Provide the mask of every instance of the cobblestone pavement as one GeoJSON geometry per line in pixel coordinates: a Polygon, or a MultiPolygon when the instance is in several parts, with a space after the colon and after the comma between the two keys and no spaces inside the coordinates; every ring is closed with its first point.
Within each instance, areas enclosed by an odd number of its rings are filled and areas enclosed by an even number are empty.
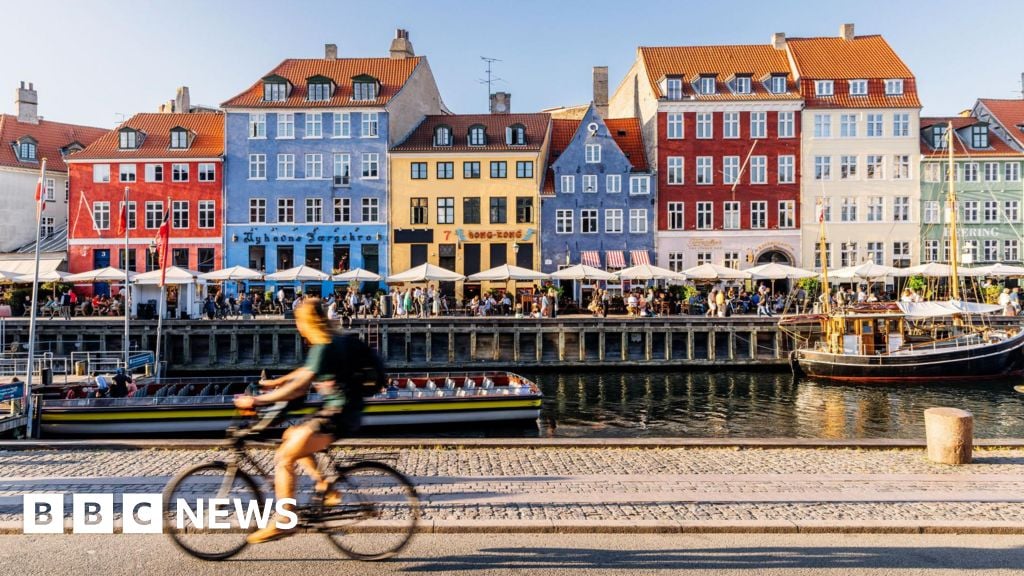
{"type": "MultiPolygon", "coordinates": [[[[1024,525],[1024,450],[976,450],[974,464],[956,467],[928,463],[922,450],[782,449],[686,448],[680,449],[525,448],[447,448],[398,450],[396,467],[408,474],[419,487],[426,521],[562,521],[774,522],[798,521],[849,522],[1000,522],[1024,525]]],[[[74,450],[0,451],[0,520],[18,520],[22,494],[30,492],[160,492],[170,477],[184,467],[218,456],[216,450],[74,450]]],[[[258,458],[269,465],[272,452],[259,449],[258,458]]]]}

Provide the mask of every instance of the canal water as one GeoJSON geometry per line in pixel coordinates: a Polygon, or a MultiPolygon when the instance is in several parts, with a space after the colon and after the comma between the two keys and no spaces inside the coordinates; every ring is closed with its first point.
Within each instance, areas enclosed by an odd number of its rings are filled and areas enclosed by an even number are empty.
{"type": "Polygon", "coordinates": [[[550,437],[706,437],[730,438],[767,437],[845,439],[868,438],[924,438],[923,410],[934,406],[954,406],[974,413],[976,438],[1024,437],[1024,396],[1012,388],[1024,381],[1017,379],[958,385],[840,385],[793,378],[789,372],[682,372],[617,372],[528,374],[542,387],[545,399],[537,431],[523,430],[523,434],[550,437]]]}

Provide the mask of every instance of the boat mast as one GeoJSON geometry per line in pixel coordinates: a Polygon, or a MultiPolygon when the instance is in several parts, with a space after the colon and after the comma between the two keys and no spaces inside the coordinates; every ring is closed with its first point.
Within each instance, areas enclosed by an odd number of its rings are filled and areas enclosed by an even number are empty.
{"type": "Polygon", "coordinates": [[[950,214],[950,264],[951,298],[956,301],[960,300],[958,269],[957,213],[958,207],[956,199],[955,188],[954,141],[954,132],[952,122],[949,122],[947,126],[948,170],[949,193],[948,198],[951,207],[950,214]]]}
{"type": "Polygon", "coordinates": [[[819,251],[821,259],[821,263],[823,283],[823,313],[827,315],[830,314],[830,286],[828,278],[827,263],[828,258],[825,227],[825,200],[823,196],[819,201],[819,226],[820,230],[819,245],[819,251]]]}

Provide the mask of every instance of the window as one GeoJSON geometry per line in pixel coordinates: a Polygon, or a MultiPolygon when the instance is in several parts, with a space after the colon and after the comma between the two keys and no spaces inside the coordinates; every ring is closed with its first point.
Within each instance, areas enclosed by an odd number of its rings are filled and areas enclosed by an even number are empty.
{"type": "Polygon", "coordinates": [[[782,155],[778,157],[778,184],[795,183],[795,156],[791,155],[782,155]]]}
{"type": "Polygon", "coordinates": [[[1015,239],[1010,240],[1004,240],[1003,244],[1004,262],[1015,262],[1020,260],[1019,241],[1015,239]]]}
{"type": "Polygon", "coordinates": [[[119,164],[119,182],[136,182],[136,164],[119,164]]]}
{"type": "Polygon", "coordinates": [[[351,223],[351,199],[347,197],[342,198],[334,198],[333,208],[334,210],[334,223],[351,223]]]}
{"type": "Polygon", "coordinates": [[[110,182],[110,164],[97,164],[93,166],[93,183],[106,183],[110,182]]]}
{"type": "Polygon", "coordinates": [[[975,182],[979,181],[979,164],[975,162],[970,162],[962,164],[962,169],[963,181],[970,182],[975,182]]]}
{"type": "Polygon", "coordinates": [[[865,254],[867,261],[877,264],[882,265],[884,264],[884,242],[867,242],[866,245],[866,254],[865,254]]]}
{"type": "Polygon", "coordinates": [[[963,201],[962,205],[964,221],[968,223],[976,223],[980,222],[979,203],[978,201],[963,201]]]}
{"type": "Polygon", "coordinates": [[[198,181],[203,182],[213,182],[215,179],[215,165],[211,163],[202,163],[198,165],[198,181]]]}
{"type": "Polygon", "coordinates": [[[696,257],[696,262],[698,266],[703,264],[712,263],[712,252],[697,252],[696,257]]]}
{"type": "Polygon", "coordinates": [[[294,203],[294,199],[290,198],[282,198],[278,200],[278,212],[277,221],[280,223],[295,223],[294,203]]]}
{"type": "Polygon", "coordinates": [[[362,178],[365,179],[379,179],[379,153],[363,153],[361,158],[362,178]]]}
{"type": "Polygon", "coordinates": [[[189,131],[182,129],[172,129],[170,133],[171,139],[170,148],[175,149],[185,149],[189,147],[189,131]]]}
{"type": "Polygon", "coordinates": [[[516,224],[533,223],[534,219],[534,205],[533,198],[529,197],[516,197],[516,224]]]}
{"type": "Polygon", "coordinates": [[[561,193],[575,193],[575,176],[569,175],[563,175],[560,180],[561,188],[561,193]]]}
{"type": "Polygon", "coordinates": [[[489,223],[494,224],[505,224],[507,221],[507,200],[503,197],[490,197],[489,223]]]}
{"type": "Polygon", "coordinates": [[[163,182],[163,164],[145,164],[145,182],[163,182]]]}
{"type": "Polygon", "coordinates": [[[787,229],[795,227],[795,200],[785,200],[778,203],[778,216],[779,228],[787,229]]]}
{"type": "Polygon", "coordinates": [[[843,222],[857,222],[857,201],[856,197],[843,197],[841,207],[840,220],[843,222]]]}
{"type": "Polygon", "coordinates": [[[465,197],[463,200],[463,224],[481,224],[480,205],[480,198],[476,197],[465,197]]]}
{"type": "Polygon", "coordinates": [[[884,179],[883,158],[881,155],[866,155],[865,170],[866,179],[870,180],[875,179],[884,179]]]}
{"type": "Polygon", "coordinates": [[[868,93],[868,89],[867,80],[861,79],[857,79],[855,80],[849,80],[849,94],[852,96],[866,96],[868,93]]]}
{"type": "Polygon", "coordinates": [[[910,197],[904,196],[900,196],[893,199],[893,220],[896,222],[910,222],[910,197]]]}
{"type": "Polygon", "coordinates": [[[668,78],[666,82],[667,94],[667,98],[670,100],[682,100],[682,78],[668,78]]]}
{"type": "Polygon", "coordinates": [[[379,222],[379,199],[375,198],[363,198],[361,202],[361,208],[362,222],[371,223],[379,222]]]}
{"type": "Polygon", "coordinates": [[[333,153],[333,186],[347,186],[350,184],[351,172],[351,162],[349,154],[333,153]]]}
{"type": "Polygon", "coordinates": [[[567,210],[561,209],[556,211],[556,234],[572,234],[574,221],[572,210],[567,210]]]}
{"type": "Polygon", "coordinates": [[[939,240],[924,240],[924,260],[927,262],[940,262],[939,245],[939,240]]]}
{"type": "Polygon", "coordinates": [[[323,198],[307,198],[305,201],[305,223],[323,223],[323,198]]]}
{"type": "Polygon", "coordinates": [[[739,156],[725,156],[723,159],[723,183],[729,185],[736,183],[738,178],[740,163],[739,156]]]}
{"type": "Polygon", "coordinates": [[[947,126],[943,125],[936,125],[932,127],[932,144],[935,149],[945,149],[947,145],[947,126]]]}
{"type": "Polygon", "coordinates": [[[697,139],[709,139],[713,138],[713,127],[712,123],[713,115],[712,113],[697,113],[696,117],[697,125],[697,139]]]}
{"type": "Polygon", "coordinates": [[[909,155],[894,155],[893,160],[894,166],[893,179],[901,180],[910,179],[911,176],[910,171],[910,159],[909,155]]]}
{"type": "Polygon", "coordinates": [[[597,144],[587,144],[585,147],[585,163],[599,163],[601,160],[601,145],[597,144]]]}
{"type": "Polygon", "coordinates": [[[677,156],[669,156],[667,159],[667,184],[672,185],[680,185],[684,183],[683,178],[683,157],[677,156]]]}
{"type": "Polygon", "coordinates": [[[840,265],[844,267],[856,265],[858,261],[858,247],[856,242],[844,242],[840,244],[840,265]]]}
{"type": "MultiPolygon", "coordinates": [[[[127,129],[119,132],[119,149],[134,149],[138,147],[138,134],[135,130],[127,129]]],[[[35,150],[34,145],[30,142],[22,142],[22,154],[20,154],[21,158],[26,159],[35,157],[35,150]],[[31,145],[31,155],[27,154],[26,144],[31,145]]]]}
{"type": "Polygon", "coordinates": [[[781,94],[787,92],[786,81],[786,76],[782,75],[772,75],[770,79],[769,89],[772,93],[777,94],[781,94]]]}
{"type": "Polygon", "coordinates": [[[199,228],[204,229],[210,229],[215,227],[215,201],[209,200],[198,201],[198,206],[199,228]]]}
{"type": "Polygon", "coordinates": [[[322,154],[305,154],[305,170],[304,174],[306,179],[323,179],[323,159],[322,154]]]}
{"type": "Polygon", "coordinates": [[[898,268],[904,268],[909,267],[911,262],[910,249],[910,242],[902,241],[892,242],[893,257],[892,260],[892,266],[898,268]]]}
{"type": "Polygon", "coordinates": [[[490,161],[490,178],[496,178],[501,179],[506,178],[507,174],[507,161],[490,161]]]}
{"type": "Polygon", "coordinates": [[[621,193],[621,175],[615,174],[610,174],[606,176],[606,193],[621,193]]]}
{"type": "Polygon", "coordinates": [[[857,137],[857,114],[842,114],[840,117],[840,137],[845,138],[852,138],[857,137]]]}
{"type": "Polygon", "coordinates": [[[750,156],[750,180],[751,184],[767,184],[767,156],[750,156]]]}
{"type": "Polygon", "coordinates": [[[1011,162],[1004,164],[1004,180],[1007,182],[1015,182],[1020,180],[1020,164],[1016,162],[1011,162]]]}
{"type": "Polygon", "coordinates": [[[723,112],[723,138],[734,139],[740,137],[740,118],[738,112],[723,112]]]}
{"type": "Polygon", "coordinates": [[[26,160],[35,160],[37,153],[37,146],[35,142],[28,139],[23,139],[18,146],[18,154],[19,160],[25,161],[26,160]]]}
{"type": "Polygon", "coordinates": [[[778,138],[792,138],[795,134],[795,127],[794,112],[778,112],[778,138]]]}
{"type": "Polygon", "coordinates": [[[879,196],[870,196],[867,200],[866,218],[868,222],[883,222],[883,197],[879,196]]]}
{"type": "Polygon", "coordinates": [[[150,201],[145,203],[145,227],[149,229],[158,229],[162,223],[164,208],[163,202],[156,202],[150,201]]]}
{"type": "Polygon", "coordinates": [[[750,138],[767,138],[767,112],[750,112],[750,138]]]}
{"type": "Polygon", "coordinates": [[[485,127],[478,125],[476,125],[469,128],[468,135],[469,146],[484,146],[486,143],[486,138],[485,127]]]}
{"type": "Polygon", "coordinates": [[[110,202],[93,202],[93,221],[96,230],[108,230],[110,227],[110,202]]]}
{"type": "Polygon", "coordinates": [[[295,175],[295,158],[294,154],[279,154],[277,157],[277,179],[294,179],[295,175]]]}
{"type": "Polygon", "coordinates": [[[667,116],[667,139],[684,139],[684,117],[682,113],[669,113],[667,116]]]}
{"type": "Polygon", "coordinates": [[[353,81],[353,100],[361,101],[368,100],[373,100],[377,99],[377,83],[371,79],[362,79],[353,81]]]}
{"type": "Polygon", "coordinates": [[[857,175],[857,166],[858,164],[856,156],[848,155],[844,155],[840,157],[840,179],[856,179],[857,175]]]}
{"type": "Polygon", "coordinates": [[[942,165],[935,162],[924,163],[923,170],[923,178],[925,182],[940,182],[941,180],[942,165]]]}
{"type": "Polygon", "coordinates": [[[699,230],[708,230],[713,229],[713,204],[710,202],[697,202],[697,221],[696,228],[699,230]]]}
{"type": "Polygon", "coordinates": [[[734,79],[734,91],[738,94],[751,94],[751,78],[748,76],[739,76],[734,79]]]}
{"type": "Polygon", "coordinates": [[[988,148],[989,145],[988,140],[988,127],[985,125],[976,125],[971,127],[972,148],[977,149],[981,149],[988,148]]]}
{"type": "Polygon", "coordinates": [[[249,154],[249,180],[260,179],[266,179],[266,154],[249,154]]]}
{"type": "Polygon", "coordinates": [[[333,118],[332,136],[335,138],[351,138],[351,116],[349,112],[335,112],[333,118]]]}
{"type": "Polygon", "coordinates": [[[176,229],[187,229],[189,226],[189,201],[172,201],[172,227],[176,229]]]}
{"type": "Polygon", "coordinates": [[[869,114],[867,116],[867,137],[883,137],[883,114],[869,114]]]}
{"type": "Polygon", "coordinates": [[[582,176],[582,191],[585,193],[596,193],[598,190],[597,178],[598,179],[597,175],[590,174],[586,174],[582,176]]]}
{"type": "Polygon", "coordinates": [[[735,230],[740,228],[740,203],[737,201],[727,201],[723,203],[723,229],[730,230],[735,230]]]}
{"type": "Polygon", "coordinates": [[[294,113],[277,113],[277,133],[276,137],[280,139],[283,138],[287,139],[294,138],[294,113]]]}
{"type": "Polygon", "coordinates": [[[437,198],[437,224],[454,224],[454,198],[437,198]]]}
{"type": "Polygon", "coordinates": [[[1019,201],[1015,200],[1008,200],[1003,203],[1003,207],[1004,216],[1008,224],[1009,223],[1014,224],[1019,222],[1019,201]]]}
{"type": "Polygon", "coordinates": [[[305,138],[322,138],[322,113],[305,113],[305,138]]]}
{"type": "Polygon", "coordinates": [[[684,202],[667,202],[668,228],[670,230],[684,230],[684,202]]]}
{"type": "Polygon", "coordinates": [[[650,194],[650,180],[648,176],[630,176],[630,195],[645,195],[650,194]]]}
{"type": "Polygon", "coordinates": [[[982,261],[991,262],[996,262],[999,258],[999,240],[984,240],[983,245],[983,252],[982,261]]]}
{"type": "Polygon", "coordinates": [[[410,166],[411,166],[411,179],[427,179],[427,162],[412,162],[410,166]]]}
{"type": "Polygon", "coordinates": [[[307,101],[325,101],[330,99],[332,94],[331,85],[329,82],[317,81],[308,84],[307,93],[307,101]]]}
{"type": "Polygon", "coordinates": [[[534,174],[534,166],[533,161],[516,161],[516,177],[521,179],[528,178],[533,178],[534,174]]]}
{"type": "Polygon", "coordinates": [[[816,80],[815,83],[815,95],[818,97],[827,97],[833,95],[833,80],[816,80]]]}
{"type": "Polygon", "coordinates": [[[451,146],[452,142],[452,134],[450,126],[442,125],[444,126],[439,126],[434,129],[433,144],[436,147],[444,147],[451,146]]]}
{"type": "Polygon", "coordinates": [[[753,201],[750,203],[751,209],[751,222],[750,227],[753,229],[767,229],[767,201],[753,201]]]}
{"type": "Polygon", "coordinates": [[[480,162],[473,161],[475,162],[463,162],[464,174],[464,179],[475,179],[480,178],[480,162]]]}
{"type": "Polygon", "coordinates": [[[999,221],[999,202],[992,200],[985,200],[982,205],[983,213],[983,220],[987,223],[994,223],[999,221]]]}
{"type": "Polygon", "coordinates": [[[940,202],[936,201],[925,201],[924,204],[923,223],[928,224],[936,224],[940,222],[940,202]]]}
{"type": "Polygon", "coordinates": [[[716,90],[716,78],[713,76],[700,76],[698,83],[698,89],[701,94],[708,95],[715,94],[716,90]]]}
{"type": "Polygon", "coordinates": [[[264,82],[264,101],[284,101],[287,97],[287,85],[285,82],[273,81],[264,82]]]}
{"type": "Polygon", "coordinates": [[[605,233],[614,233],[618,234],[623,232],[623,209],[605,209],[605,233]]]}
{"type": "Polygon", "coordinates": [[[885,82],[885,93],[887,96],[892,95],[903,95],[903,79],[887,79],[885,82]]]}
{"type": "Polygon", "coordinates": [[[454,162],[437,162],[436,167],[436,175],[437,179],[453,179],[454,175],[454,162]]]}
{"type": "MultiPolygon", "coordinates": [[[[189,182],[189,164],[172,164],[172,182],[189,182]]],[[[264,178],[265,176],[265,155],[257,155],[264,159],[264,178]]]]}
{"type": "Polygon", "coordinates": [[[266,137],[266,113],[249,113],[249,138],[261,139],[266,137]]]}
{"type": "Polygon", "coordinates": [[[827,138],[831,137],[831,114],[814,114],[814,138],[827,138]]]}
{"type": "Polygon", "coordinates": [[[815,156],[814,161],[815,166],[814,179],[817,180],[831,180],[831,157],[827,156],[815,156]]]}
{"type": "Polygon", "coordinates": [[[249,223],[266,223],[266,198],[250,198],[249,203],[249,223]]]}
{"type": "MultiPolygon", "coordinates": [[[[820,242],[814,242],[814,263],[815,268],[822,268],[821,247],[820,242]]],[[[827,264],[828,268],[833,266],[833,260],[831,247],[831,243],[825,243],[825,251],[827,264]]]]}
{"type": "MultiPolygon", "coordinates": [[[[713,183],[713,157],[709,156],[698,156],[696,159],[696,183],[699,185],[707,185],[713,183]]],[[[669,158],[670,167],[669,172],[671,178],[671,158],[669,158]]],[[[683,160],[680,157],[680,162],[683,160]]]]}
{"type": "Polygon", "coordinates": [[[580,211],[581,233],[584,234],[594,234],[598,233],[598,209],[583,209],[580,211]]]}
{"type": "Polygon", "coordinates": [[[648,227],[647,209],[630,209],[629,214],[630,219],[629,226],[629,233],[647,233],[648,227]]]}
{"type": "Polygon", "coordinates": [[[823,222],[832,222],[833,220],[832,213],[833,215],[832,204],[833,206],[832,198],[828,197],[818,198],[817,210],[816,214],[823,222]]]}
{"type": "Polygon", "coordinates": [[[910,124],[910,115],[907,113],[896,113],[893,117],[893,137],[904,137],[909,136],[910,132],[909,128],[910,124]]]}
{"type": "Polygon", "coordinates": [[[428,214],[429,206],[427,198],[418,197],[410,199],[410,223],[414,225],[424,225],[428,224],[428,214]]]}
{"type": "Polygon", "coordinates": [[[379,135],[378,131],[379,125],[378,116],[378,112],[365,112],[361,114],[361,132],[360,136],[364,138],[377,138],[379,135]]]}
{"type": "Polygon", "coordinates": [[[999,180],[999,164],[994,162],[986,162],[984,165],[984,180],[987,182],[995,182],[999,180]]]}

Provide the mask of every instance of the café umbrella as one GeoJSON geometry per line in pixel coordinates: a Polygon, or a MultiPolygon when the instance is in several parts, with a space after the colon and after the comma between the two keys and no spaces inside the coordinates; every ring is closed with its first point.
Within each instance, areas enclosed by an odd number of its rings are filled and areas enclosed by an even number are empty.
{"type": "Polygon", "coordinates": [[[405,271],[388,277],[387,283],[415,283],[433,281],[460,281],[465,279],[465,276],[429,263],[425,263],[405,271]]]}
{"type": "Polygon", "coordinates": [[[612,273],[583,264],[579,264],[567,267],[550,274],[550,278],[558,280],[580,280],[603,281],[616,281],[618,278],[612,273]]]}
{"type": "Polygon", "coordinates": [[[682,271],[682,273],[686,278],[694,281],[709,282],[715,282],[725,280],[739,280],[751,278],[751,276],[748,272],[709,263],[705,263],[682,271]]]}
{"type": "MultiPolygon", "coordinates": [[[[116,282],[125,281],[125,271],[112,267],[105,267],[98,269],[80,273],[73,274],[65,278],[64,281],[75,283],[116,282]]],[[[132,272],[128,272],[128,280],[130,281],[137,275],[132,272]]]]}
{"type": "Polygon", "coordinates": [[[382,278],[379,274],[360,268],[355,268],[332,276],[333,281],[348,282],[379,282],[382,278]]]}
{"type": "Polygon", "coordinates": [[[261,272],[238,265],[227,268],[201,274],[200,273],[199,278],[209,281],[245,281],[258,280],[264,277],[261,272]]]}
{"type": "Polygon", "coordinates": [[[807,270],[779,263],[772,262],[752,267],[746,270],[751,278],[759,280],[778,280],[799,279],[815,277],[819,274],[816,272],[807,270]]]}
{"type": "Polygon", "coordinates": [[[638,265],[623,269],[615,273],[618,278],[625,280],[676,280],[681,281],[687,279],[684,275],[674,271],[649,264],[640,264],[638,265]]]}
{"type": "Polygon", "coordinates": [[[544,280],[550,278],[549,274],[507,264],[506,264],[467,276],[467,280],[474,281],[525,281],[544,280]]]}

